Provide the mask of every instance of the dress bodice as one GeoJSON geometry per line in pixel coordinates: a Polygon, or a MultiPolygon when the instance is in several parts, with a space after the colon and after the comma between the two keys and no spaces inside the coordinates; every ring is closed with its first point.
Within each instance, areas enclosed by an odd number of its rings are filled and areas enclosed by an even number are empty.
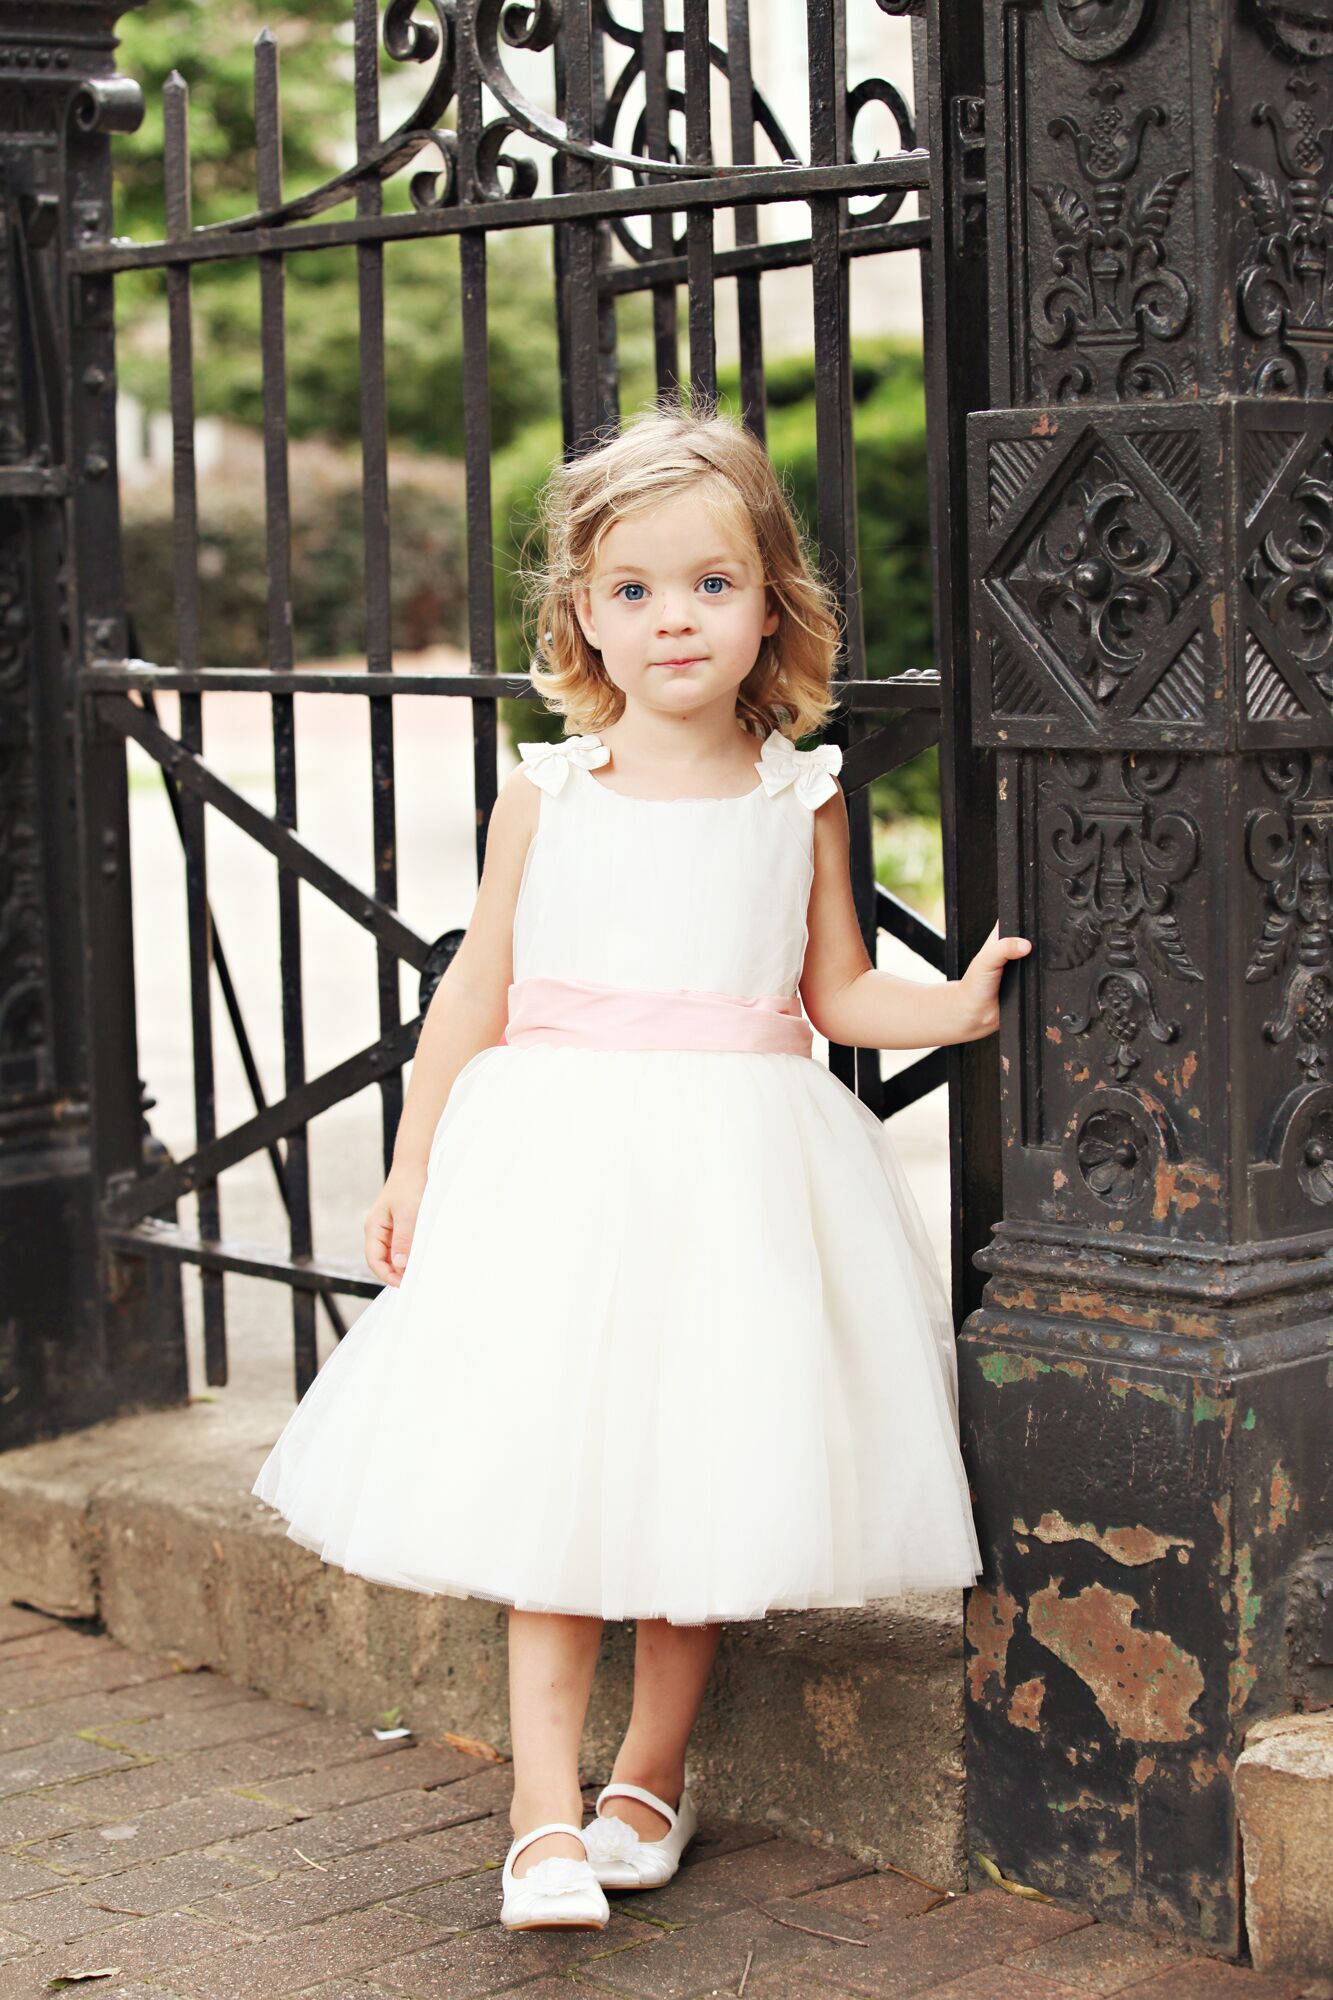
{"type": "Polygon", "coordinates": [[[518,746],[525,773],[542,791],[538,824],[526,858],[514,921],[513,979],[554,978],[628,987],[766,996],[795,994],[808,938],[806,915],[813,876],[813,812],[834,790],[842,752],[832,743],[801,752],[776,729],[766,738],[755,764],[758,780],[752,790],[733,797],[648,800],[615,792],[592,773],[610,760],[610,749],[594,734],[518,746]]]}

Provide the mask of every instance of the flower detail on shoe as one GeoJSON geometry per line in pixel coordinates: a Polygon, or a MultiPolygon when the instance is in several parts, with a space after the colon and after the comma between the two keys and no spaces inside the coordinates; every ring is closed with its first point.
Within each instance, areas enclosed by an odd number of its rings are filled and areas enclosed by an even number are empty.
{"type": "Polygon", "coordinates": [[[615,1815],[597,1815],[584,1831],[590,1860],[599,1863],[624,1862],[637,1862],[639,1849],[644,1844],[638,1831],[627,1820],[615,1815]]]}
{"type": "Polygon", "coordinates": [[[552,742],[528,741],[517,744],[525,775],[546,792],[556,796],[568,779],[571,764],[576,764],[585,769],[597,768],[609,760],[611,750],[594,734],[583,734],[552,742]]]}
{"type": "Polygon", "coordinates": [[[589,1860],[566,1856],[550,1856],[533,1865],[523,1876],[514,1878],[520,1888],[531,1888],[545,1895],[588,1891],[590,1868],[589,1860]]]}
{"type": "Polygon", "coordinates": [[[810,750],[800,750],[777,729],[766,738],[755,766],[766,793],[771,797],[791,785],[797,798],[813,811],[836,791],[835,775],[841,768],[843,757],[842,748],[834,743],[821,744],[810,750]]]}

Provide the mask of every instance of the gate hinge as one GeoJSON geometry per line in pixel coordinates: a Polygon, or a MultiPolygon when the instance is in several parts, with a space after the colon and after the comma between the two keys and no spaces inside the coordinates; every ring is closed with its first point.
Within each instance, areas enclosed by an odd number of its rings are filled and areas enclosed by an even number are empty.
{"type": "Polygon", "coordinates": [[[986,234],[985,99],[980,96],[959,95],[950,98],[950,120],[952,208],[952,242],[956,253],[968,257],[983,257],[986,251],[986,234]]]}

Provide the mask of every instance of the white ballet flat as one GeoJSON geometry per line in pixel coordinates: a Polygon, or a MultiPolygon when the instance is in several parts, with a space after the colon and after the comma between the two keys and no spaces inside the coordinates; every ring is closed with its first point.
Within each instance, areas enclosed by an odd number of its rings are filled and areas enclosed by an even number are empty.
{"type": "Polygon", "coordinates": [[[508,1929],[561,1928],[604,1929],[610,1919],[610,1906],[587,1857],[583,1829],[571,1823],[554,1822],[542,1825],[514,1838],[503,1866],[501,1925],[508,1929]],[[585,1844],[585,1859],[550,1855],[533,1866],[521,1877],[515,1877],[511,1868],[516,1857],[541,1836],[556,1832],[572,1834],[585,1844]]]}
{"type": "Polygon", "coordinates": [[[603,1888],[644,1889],[661,1887],[675,1876],[683,1850],[698,1828],[698,1812],[687,1790],[683,1790],[676,1810],[642,1786],[614,1780],[602,1789],[595,1802],[595,1816],[584,1830],[586,1851],[599,1883],[603,1888]],[[668,1819],[669,1831],[659,1839],[647,1842],[627,1820],[599,1813],[604,1800],[615,1796],[631,1797],[647,1805],[668,1819]]]}

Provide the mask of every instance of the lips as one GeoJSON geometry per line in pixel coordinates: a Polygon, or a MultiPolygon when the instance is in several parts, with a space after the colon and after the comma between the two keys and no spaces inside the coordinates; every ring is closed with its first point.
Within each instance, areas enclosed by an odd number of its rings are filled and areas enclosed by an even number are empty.
{"type": "Polygon", "coordinates": [[[689,658],[659,662],[654,664],[664,667],[673,666],[684,666],[702,663],[702,655],[689,658]]]}

